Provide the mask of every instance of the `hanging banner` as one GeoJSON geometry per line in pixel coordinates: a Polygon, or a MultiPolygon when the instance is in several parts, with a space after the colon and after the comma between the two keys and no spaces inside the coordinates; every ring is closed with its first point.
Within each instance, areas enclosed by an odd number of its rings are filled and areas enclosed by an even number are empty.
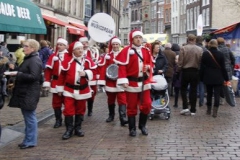
{"type": "Polygon", "coordinates": [[[197,36],[202,36],[203,30],[203,21],[201,13],[198,17],[197,24],[197,36]]]}

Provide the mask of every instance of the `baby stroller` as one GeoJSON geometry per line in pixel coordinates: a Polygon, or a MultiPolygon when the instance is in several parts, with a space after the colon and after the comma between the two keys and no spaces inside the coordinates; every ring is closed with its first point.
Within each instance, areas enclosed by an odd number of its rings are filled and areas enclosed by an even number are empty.
{"type": "Polygon", "coordinates": [[[164,119],[168,120],[170,117],[170,108],[168,105],[169,103],[168,86],[167,82],[163,75],[155,75],[154,77],[153,75],[153,80],[157,83],[152,83],[151,88],[152,107],[149,117],[150,120],[153,120],[154,116],[154,115],[158,114],[159,115],[163,115],[164,119]]]}

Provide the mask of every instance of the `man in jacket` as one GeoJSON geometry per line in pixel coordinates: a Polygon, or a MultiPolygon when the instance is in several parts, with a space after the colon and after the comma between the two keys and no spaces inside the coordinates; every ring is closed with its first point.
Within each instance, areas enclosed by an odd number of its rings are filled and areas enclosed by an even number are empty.
{"type": "Polygon", "coordinates": [[[181,114],[185,114],[190,112],[192,116],[194,116],[196,112],[196,107],[197,91],[197,87],[199,79],[199,73],[201,58],[203,52],[202,48],[199,47],[195,45],[196,43],[196,36],[192,34],[188,34],[188,40],[187,38],[188,44],[182,47],[179,56],[178,71],[177,69],[178,74],[181,70],[182,74],[181,83],[181,92],[183,104],[183,110],[179,113],[181,114]],[[189,100],[190,100],[191,109],[189,111],[188,106],[187,93],[187,89],[190,84],[189,100]]]}
{"type": "Polygon", "coordinates": [[[147,119],[151,109],[151,102],[150,93],[151,85],[150,78],[152,74],[152,57],[149,49],[142,47],[143,33],[138,30],[134,30],[130,32],[129,37],[130,45],[124,48],[119,54],[116,58],[115,62],[119,65],[117,84],[121,86],[125,89],[126,93],[127,101],[127,111],[129,126],[129,135],[135,138],[136,134],[136,126],[135,122],[136,116],[138,112],[138,106],[140,111],[139,120],[139,124],[138,126],[141,131],[143,135],[148,135],[148,132],[146,126],[147,119]]]}

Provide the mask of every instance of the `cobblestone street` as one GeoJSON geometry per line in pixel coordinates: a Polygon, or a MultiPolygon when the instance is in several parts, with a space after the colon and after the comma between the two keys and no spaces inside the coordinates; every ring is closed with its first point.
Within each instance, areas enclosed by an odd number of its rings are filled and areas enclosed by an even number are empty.
{"type": "MultiPolygon", "coordinates": [[[[106,104],[106,97],[104,93],[99,93],[95,103],[92,117],[85,116],[82,128],[85,132],[85,137],[78,137],[74,136],[68,140],[62,140],[61,137],[65,130],[64,126],[58,129],[52,129],[54,118],[39,126],[39,135],[38,146],[34,148],[25,150],[20,150],[16,145],[21,142],[23,136],[19,137],[0,149],[0,160],[12,160],[16,159],[25,160],[63,160],[67,159],[74,160],[132,160],[136,159],[153,160],[240,160],[240,132],[239,125],[240,111],[239,107],[232,107],[225,105],[220,106],[218,117],[214,118],[205,114],[206,110],[206,106],[201,107],[197,107],[197,113],[195,117],[187,116],[183,116],[179,114],[181,108],[173,108],[171,103],[171,117],[168,121],[156,116],[154,120],[150,120],[146,123],[150,134],[146,136],[141,135],[140,130],[137,130],[137,136],[133,138],[128,136],[128,127],[121,127],[117,115],[113,123],[106,123],[105,120],[108,116],[106,104]]],[[[49,102],[50,104],[50,96],[47,98],[41,98],[39,105],[49,102]]],[[[6,114],[0,118],[2,122],[6,121],[6,114]]],[[[236,98],[236,99],[239,104],[239,98],[236,98]]]]}

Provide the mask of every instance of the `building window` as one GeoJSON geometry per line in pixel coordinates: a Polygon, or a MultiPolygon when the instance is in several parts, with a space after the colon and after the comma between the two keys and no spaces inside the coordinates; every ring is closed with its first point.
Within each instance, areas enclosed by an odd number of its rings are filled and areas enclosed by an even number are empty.
{"type": "Polygon", "coordinates": [[[134,10],[132,10],[131,15],[131,21],[134,21],[134,10]]]}
{"type": "Polygon", "coordinates": [[[206,26],[209,26],[210,16],[209,12],[209,8],[207,8],[206,11],[206,26]]]}
{"type": "Polygon", "coordinates": [[[142,9],[140,9],[140,16],[139,14],[140,18],[139,16],[140,21],[142,21],[142,15],[143,17],[142,13],[142,9]]]}
{"type": "Polygon", "coordinates": [[[206,26],[206,10],[204,8],[202,11],[203,22],[203,26],[206,26]]]}
{"type": "Polygon", "coordinates": [[[138,19],[138,13],[136,9],[135,11],[135,21],[139,20],[138,19]]]}
{"type": "Polygon", "coordinates": [[[190,12],[188,8],[187,13],[187,30],[191,29],[190,28],[190,12]]]}
{"type": "Polygon", "coordinates": [[[194,27],[196,30],[197,26],[197,16],[198,18],[197,11],[197,7],[194,7],[194,27]]]}

